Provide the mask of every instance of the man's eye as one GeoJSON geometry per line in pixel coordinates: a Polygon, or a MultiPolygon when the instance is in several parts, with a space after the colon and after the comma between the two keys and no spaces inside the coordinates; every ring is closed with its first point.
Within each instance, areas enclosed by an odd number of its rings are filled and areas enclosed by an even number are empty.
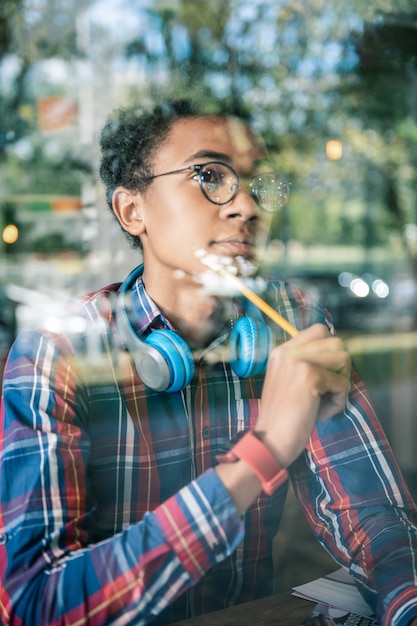
{"type": "Polygon", "coordinates": [[[208,184],[214,184],[221,183],[223,177],[221,173],[214,168],[209,168],[211,169],[201,170],[200,173],[200,178],[201,182],[208,184]]]}

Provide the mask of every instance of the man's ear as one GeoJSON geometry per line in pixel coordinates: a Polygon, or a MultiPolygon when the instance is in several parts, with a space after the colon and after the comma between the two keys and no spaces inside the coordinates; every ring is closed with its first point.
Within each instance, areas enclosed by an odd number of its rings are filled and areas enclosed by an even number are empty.
{"type": "Polygon", "coordinates": [[[130,233],[130,234],[139,236],[144,232],[145,228],[142,212],[141,199],[141,194],[133,192],[126,188],[121,186],[116,188],[113,193],[112,204],[115,215],[124,230],[130,233]]]}

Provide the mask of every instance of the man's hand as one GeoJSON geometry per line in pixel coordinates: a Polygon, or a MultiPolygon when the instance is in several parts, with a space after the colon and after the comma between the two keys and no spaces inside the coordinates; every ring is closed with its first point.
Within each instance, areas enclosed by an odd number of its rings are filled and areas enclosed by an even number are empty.
{"type": "Polygon", "coordinates": [[[315,324],[272,351],[269,360],[262,395],[260,415],[255,429],[265,444],[276,456],[281,465],[288,466],[304,449],[317,419],[322,420],[330,417],[343,409],[350,387],[351,359],[340,338],[330,336],[329,332],[323,324],[315,324]]]}
{"type": "MultiPolygon", "coordinates": [[[[274,349],[270,355],[262,394],[260,415],[254,430],[267,447],[275,456],[280,465],[286,467],[296,459],[305,447],[317,419],[326,419],[343,409],[350,386],[351,360],[340,339],[331,336],[325,326],[318,324],[302,331],[294,338],[274,349]]],[[[261,481],[243,460],[232,464],[220,463],[215,469],[234,501],[239,512],[243,513],[261,491],[261,481]]]]}

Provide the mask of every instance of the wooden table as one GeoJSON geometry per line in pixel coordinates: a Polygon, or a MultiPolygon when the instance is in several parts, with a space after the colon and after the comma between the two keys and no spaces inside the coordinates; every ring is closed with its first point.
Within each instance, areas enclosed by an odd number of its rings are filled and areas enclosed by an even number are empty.
{"type": "Polygon", "coordinates": [[[216,611],[194,618],[177,622],[174,626],[295,626],[300,626],[303,620],[312,610],[315,604],[306,600],[292,596],[290,592],[271,596],[225,609],[216,611]]]}

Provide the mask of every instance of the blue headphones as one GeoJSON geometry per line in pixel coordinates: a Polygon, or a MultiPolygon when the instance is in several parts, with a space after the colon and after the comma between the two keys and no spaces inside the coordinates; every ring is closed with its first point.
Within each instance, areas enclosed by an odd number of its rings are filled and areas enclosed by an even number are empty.
{"type": "MultiPolygon", "coordinates": [[[[181,390],[189,384],[194,374],[194,362],[191,350],[183,338],[173,330],[163,329],[153,330],[144,340],[140,340],[129,320],[125,298],[135,281],[143,272],[143,264],[130,273],[123,284],[117,301],[116,324],[124,349],[128,350],[132,357],[138,374],[146,385],[155,390],[171,392],[181,390]]],[[[260,312],[254,307],[254,316],[244,315],[235,321],[229,339],[230,361],[233,370],[238,377],[245,378],[259,374],[265,371],[268,358],[273,346],[273,338],[271,329],[265,323],[260,312]]]]}

